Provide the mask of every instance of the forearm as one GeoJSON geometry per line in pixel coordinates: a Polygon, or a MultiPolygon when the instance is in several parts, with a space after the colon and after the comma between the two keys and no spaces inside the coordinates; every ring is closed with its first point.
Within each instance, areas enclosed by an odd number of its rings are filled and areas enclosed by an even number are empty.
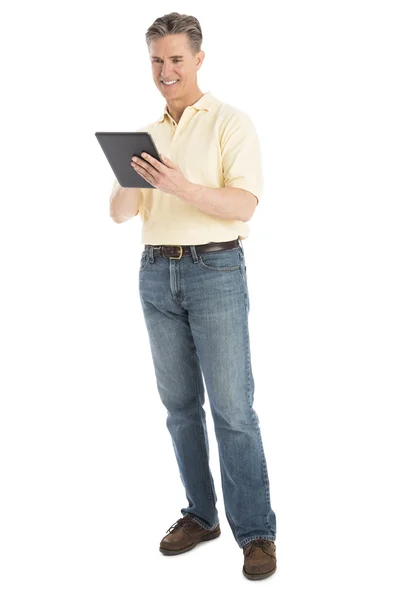
{"type": "Polygon", "coordinates": [[[255,196],[246,190],[239,188],[221,187],[223,188],[213,188],[196,184],[190,183],[186,191],[179,195],[180,198],[204,212],[223,219],[249,221],[254,211],[257,201],[255,196]]]}
{"type": "Polygon", "coordinates": [[[121,223],[137,215],[139,208],[140,192],[138,188],[125,188],[118,186],[113,191],[110,196],[110,217],[117,223],[121,223]]]}

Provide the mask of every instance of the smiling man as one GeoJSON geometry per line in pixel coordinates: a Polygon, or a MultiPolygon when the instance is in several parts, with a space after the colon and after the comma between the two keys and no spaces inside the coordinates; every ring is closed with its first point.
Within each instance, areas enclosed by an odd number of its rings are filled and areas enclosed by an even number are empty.
{"type": "Polygon", "coordinates": [[[206,54],[201,50],[202,32],[198,20],[191,16],[172,13],[157,19],[149,28],[146,35],[154,82],[166,102],[162,117],[140,130],[151,134],[161,155],[162,163],[146,155],[132,159],[132,167],[155,188],[123,189],[115,179],[110,201],[110,214],[118,224],[140,213],[143,222],[142,235],[143,250],[139,270],[139,292],[149,339],[160,398],[167,411],[167,425],[189,505],[180,511],[182,515],[166,532],[158,548],[164,555],[176,555],[194,548],[198,543],[216,538],[220,533],[216,494],[209,464],[209,450],[204,406],[206,384],[218,447],[225,513],[234,537],[244,555],[243,574],[250,579],[262,579],[276,571],[276,516],[271,507],[269,482],[258,417],[253,405],[254,388],[249,345],[248,314],[250,307],[244,251],[241,239],[248,237],[248,225],[262,192],[262,168],[259,141],[253,124],[246,113],[200,90],[196,77],[206,54]]]}

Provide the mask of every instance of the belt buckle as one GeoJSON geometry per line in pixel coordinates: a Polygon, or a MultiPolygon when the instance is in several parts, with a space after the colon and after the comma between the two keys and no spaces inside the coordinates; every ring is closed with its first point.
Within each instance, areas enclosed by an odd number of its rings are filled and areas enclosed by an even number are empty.
{"type": "Polygon", "coordinates": [[[181,245],[176,246],[180,249],[180,253],[179,256],[175,257],[170,256],[169,259],[174,259],[172,260],[179,259],[181,258],[183,254],[183,250],[181,245]]]}

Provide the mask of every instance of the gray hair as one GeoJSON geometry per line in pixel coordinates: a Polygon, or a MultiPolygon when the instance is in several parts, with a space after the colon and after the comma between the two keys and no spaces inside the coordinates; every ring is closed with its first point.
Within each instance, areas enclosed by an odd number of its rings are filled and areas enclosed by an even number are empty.
{"type": "Polygon", "coordinates": [[[201,46],[203,38],[200,23],[195,17],[175,12],[172,12],[156,19],[146,32],[146,40],[148,47],[152,41],[165,36],[183,33],[186,33],[188,37],[188,44],[193,54],[201,51],[201,46]]]}

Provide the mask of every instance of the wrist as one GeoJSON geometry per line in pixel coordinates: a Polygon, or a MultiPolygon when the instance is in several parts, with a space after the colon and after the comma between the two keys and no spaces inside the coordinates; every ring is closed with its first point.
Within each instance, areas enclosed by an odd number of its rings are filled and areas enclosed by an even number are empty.
{"type": "Polygon", "coordinates": [[[186,202],[191,201],[189,200],[198,193],[201,187],[201,186],[188,181],[187,184],[184,189],[180,194],[180,198],[186,202]]]}

